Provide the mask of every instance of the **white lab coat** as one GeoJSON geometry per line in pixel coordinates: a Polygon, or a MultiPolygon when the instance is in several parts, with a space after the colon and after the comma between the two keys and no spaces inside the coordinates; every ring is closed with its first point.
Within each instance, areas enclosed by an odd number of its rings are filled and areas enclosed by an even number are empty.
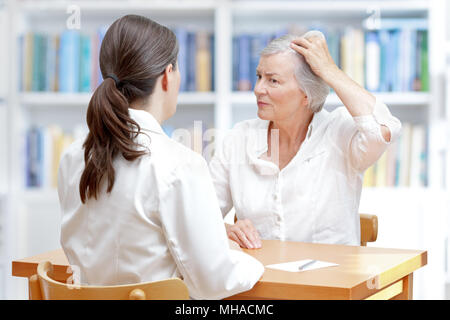
{"type": "Polygon", "coordinates": [[[159,124],[151,114],[145,111],[129,109],[130,115],[147,135],[140,134],[136,140],[151,152],[130,163],[120,155],[114,160],[115,182],[112,192],[107,195],[105,182],[97,200],[91,199],[82,205],[79,193],[79,182],[84,166],[84,151],[81,140],[75,142],[66,150],[61,159],[58,176],[58,191],[62,215],[61,244],[70,264],[80,271],[81,283],[92,285],[117,285],[159,280],[178,276],[184,279],[191,297],[195,299],[219,299],[251,289],[265,271],[263,265],[247,254],[230,249],[224,225],[206,163],[202,157],[166,136],[159,124]]]}
{"type": "Polygon", "coordinates": [[[397,118],[393,117],[385,104],[377,99],[372,115],[352,117],[344,105],[330,112],[324,109],[314,115],[308,129],[306,137],[297,153],[287,166],[280,171],[277,165],[260,157],[268,151],[267,137],[269,121],[258,119],[249,120],[238,123],[224,139],[209,165],[222,213],[225,216],[233,206],[238,219],[249,219],[257,230],[262,239],[274,239],[305,242],[356,245],[360,244],[360,225],[358,211],[364,171],[378,160],[387,147],[395,141],[400,133],[401,123],[397,118]],[[391,142],[386,142],[381,133],[380,124],[386,125],[391,133],[391,142]]]}

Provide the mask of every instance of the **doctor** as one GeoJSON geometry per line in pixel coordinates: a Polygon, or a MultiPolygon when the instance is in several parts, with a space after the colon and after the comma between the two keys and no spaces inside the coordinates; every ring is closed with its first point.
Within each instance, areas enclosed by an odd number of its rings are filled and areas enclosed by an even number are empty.
{"type": "Polygon", "coordinates": [[[68,148],[59,163],[58,190],[62,214],[61,243],[70,264],[79,267],[82,285],[117,285],[159,280],[174,277],[181,277],[187,285],[191,297],[197,299],[219,299],[251,289],[261,276],[264,268],[259,262],[239,249],[231,251],[206,163],[201,156],[175,142],[165,135],[160,124],[175,113],[181,75],[177,67],[178,43],[172,31],[142,16],[128,15],[115,21],[107,31],[100,49],[100,67],[104,80],[94,92],[87,111],[88,135],[84,141],[77,141],[68,148]]]}
{"type": "Polygon", "coordinates": [[[257,80],[254,90],[258,106],[258,118],[238,123],[224,140],[210,163],[210,168],[223,216],[234,206],[237,219],[235,225],[226,225],[228,237],[246,248],[257,248],[261,246],[261,239],[275,239],[306,242],[360,245],[360,228],[358,211],[364,171],[378,160],[386,149],[399,135],[401,127],[399,120],[392,116],[387,106],[351,79],[335,65],[330,55],[323,34],[317,31],[310,31],[302,37],[287,35],[274,40],[262,51],[257,71],[257,80]],[[323,106],[329,91],[331,86],[344,105],[331,112],[324,110],[323,106]]]}

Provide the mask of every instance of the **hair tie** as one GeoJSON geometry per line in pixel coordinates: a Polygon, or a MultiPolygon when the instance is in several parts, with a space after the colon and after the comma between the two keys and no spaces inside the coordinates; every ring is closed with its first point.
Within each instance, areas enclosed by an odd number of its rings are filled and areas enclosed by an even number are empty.
{"type": "Polygon", "coordinates": [[[115,82],[116,87],[119,88],[120,82],[120,81],[114,74],[110,74],[106,76],[105,79],[108,78],[110,78],[114,80],[115,82]]]}

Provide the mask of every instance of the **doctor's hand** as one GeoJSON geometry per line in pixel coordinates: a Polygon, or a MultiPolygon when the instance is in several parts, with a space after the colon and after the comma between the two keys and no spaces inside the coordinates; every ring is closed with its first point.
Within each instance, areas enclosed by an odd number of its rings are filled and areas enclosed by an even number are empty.
{"type": "Polygon", "coordinates": [[[225,224],[227,235],[229,239],[234,241],[244,248],[253,249],[261,247],[261,242],[260,237],[258,233],[252,224],[249,219],[245,219],[241,220],[237,220],[235,224],[231,225],[225,224]]]}

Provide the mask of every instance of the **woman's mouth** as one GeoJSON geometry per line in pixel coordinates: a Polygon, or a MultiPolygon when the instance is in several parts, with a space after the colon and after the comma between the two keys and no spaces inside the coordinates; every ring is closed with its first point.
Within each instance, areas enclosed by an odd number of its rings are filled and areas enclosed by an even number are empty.
{"type": "Polygon", "coordinates": [[[259,107],[264,107],[269,106],[269,104],[261,101],[257,101],[258,108],[259,107]]]}

